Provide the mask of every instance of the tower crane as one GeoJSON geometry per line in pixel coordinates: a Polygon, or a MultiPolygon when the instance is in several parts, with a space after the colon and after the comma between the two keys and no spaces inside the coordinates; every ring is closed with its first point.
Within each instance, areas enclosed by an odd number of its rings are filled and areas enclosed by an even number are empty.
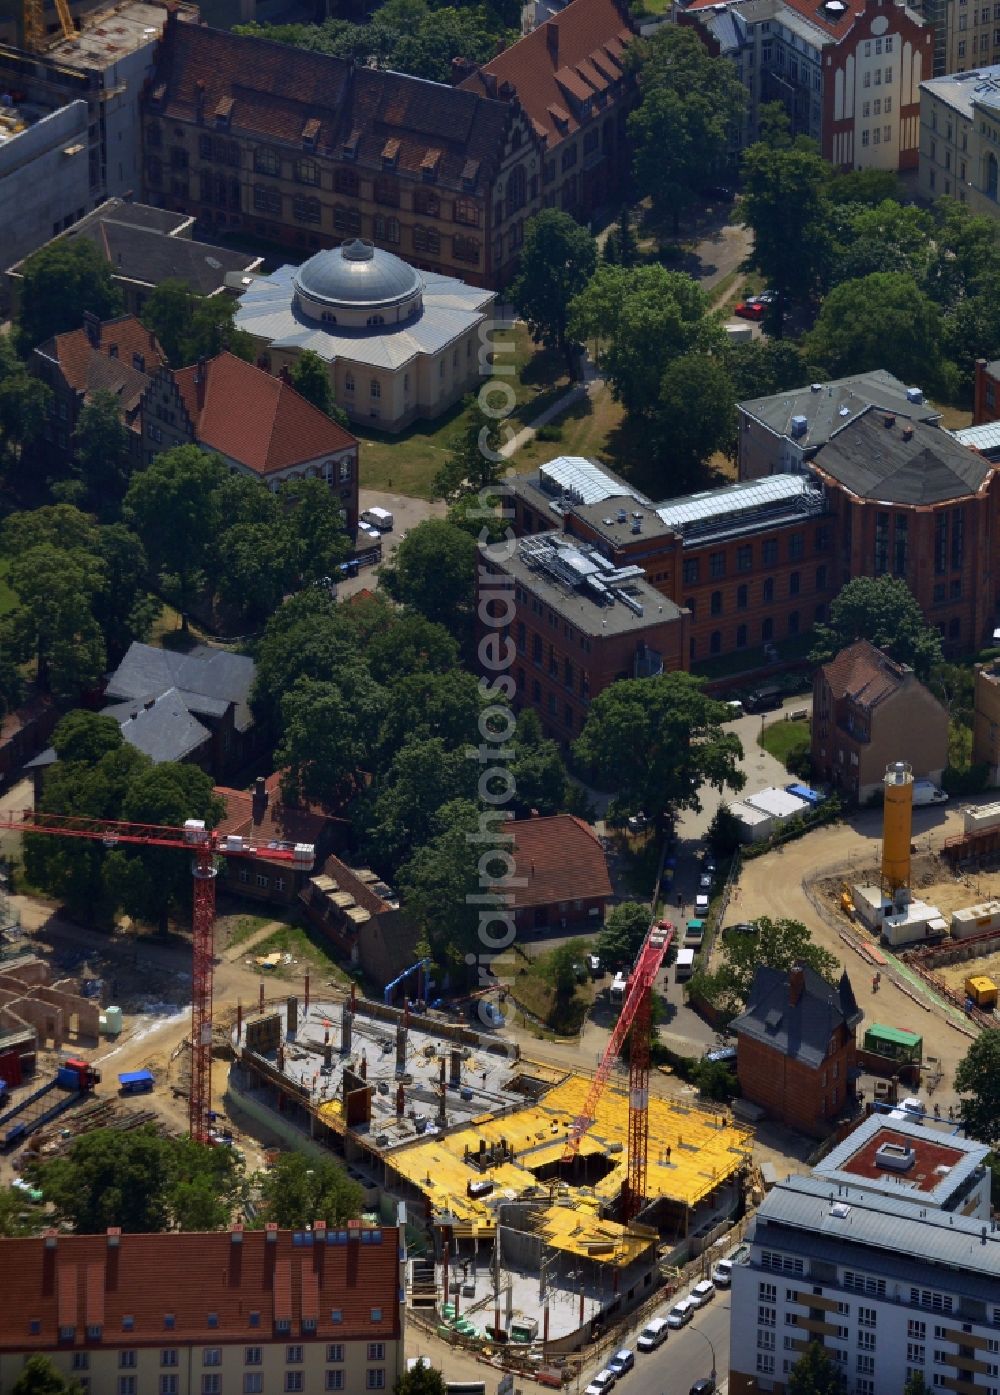
{"type": "MultiPolygon", "coordinates": [[[[23,0],[22,14],[23,22],[23,41],[25,48],[33,52],[42,53],[48,48],[50,43],[44,13],[44,0],[23,0]]],[[[62,32],[62,37],[67,40],[76,41],[78,35],[67,0],[55,0],[56,9],[62,32]]]]}
{"type": "Polygon", "coordinates": [[[19,832],[98,841],[111,850],[119,845],[170,848],[186,851],[192,856],[193,887],[192,1055],[189,1118],[190,1137],[201,1143],[210,1140],[212,1017],[216,856],[247,857],[263,850],[269,860],[291,863],[296,869],[307,871],[313,866],[315,850],[312,844],[267,843],[263,846],[239,835],[222,835],[206,828],[203,820],[188,819],[183,828],[24,810],[19,817],[0,820],[0,828],[19,832]]]}
{"type": "Polygon", "coordinates": [[[638,1213],[645,1201],[647,1168],[649,1079],[652,1020],[652,988],[674,935],[674,926],[664,919],[651,925],[629,977],[623,1006],[579,1115],[573,1120],[562,1157],[567,1163],[578,1155],[582,1140],[594,1122],[597,1106],[629,1031],[633,1030],[630,1048],[628,1153],[628,1175],[622,1196],[622,1218],[626,1223],[638,1213]]]}

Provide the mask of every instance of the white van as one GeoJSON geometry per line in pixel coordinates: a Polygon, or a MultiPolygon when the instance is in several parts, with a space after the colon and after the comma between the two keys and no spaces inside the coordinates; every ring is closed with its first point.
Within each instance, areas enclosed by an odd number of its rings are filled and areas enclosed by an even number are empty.
{"type": "Polygon", "coordinates": [[[623,1004],[627,988],[627,978],[620,970],[615,976],[610,989],[610,1000],[612,1005],[619,1006],[623,1004]]]}
{"type": "Polygon", "coordinates": [[[694,1313],[696,1306],[691,1297],[686,1297],[679,1300],[669,1311],[666,1321],[669,1328],[681,1328],[690,1321],[694,1313]]]}
{"type": "Polygon", "coordinates": [[[637,1349],[643,1352],[649,1352],[655,1350],[667,1339],[669,1332],[667,1320],[663,1318],[655,1318],[642,1330],[637,1340],[637,1349]]]}
{"type": "Polygon", "coordinates": [[[394,518],[392,513],[380,507],[374,506],[363,511],[360,518],[380,532],[392,532],[394,525],[394,518]]]}
{"type": "Polygon", "coordinates": [[[695,948],[682,948],[678,951],[675,966],[675,982],[682,982],[692,977],[694,970],[695,948]]]}
{"type": "Polygon", "coordinates": [[[912,788],[912,801],[913,807],[921,807],[933,804],[940,804],[948,801],[948,794],[929,780],[914,780],[912,788]]]}

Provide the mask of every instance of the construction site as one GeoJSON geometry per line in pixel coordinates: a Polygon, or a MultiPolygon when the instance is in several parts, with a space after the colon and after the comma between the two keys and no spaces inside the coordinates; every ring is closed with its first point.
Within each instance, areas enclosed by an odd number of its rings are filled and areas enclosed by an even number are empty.
{"type": "Polygon", "coordinates": [[[423,1299],[464,1336],[487,1341],[534,1324],[549,1349],[570,1349],[587,1340],[593,1329],[639,1302],[739,1210],[752,1137],[724,1115],[647,1094],[645,1181],[641,1204],[631,1218],[624,1214],[629,1182],[629,1139],[636,1122],[623,1083],[608,1084],[591,1106],[592,1078],[531,1061],[498,1036],[355,997],[340,1003],[289,998],[282,1013],[269,1009],[241,1016],[234,1029],[229,1094],[247,1111],[294,1143],[336,1151],[367,1190],[369,1203],[395,1215],[396,1201],[406,1201],[410,1225],[426,1237],[429,1268],[423,1299]]]}

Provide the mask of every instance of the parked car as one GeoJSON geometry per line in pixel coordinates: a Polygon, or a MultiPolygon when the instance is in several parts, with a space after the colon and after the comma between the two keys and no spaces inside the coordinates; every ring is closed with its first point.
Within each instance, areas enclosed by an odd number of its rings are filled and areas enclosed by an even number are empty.
{"type": "Polygon", "coordinates": [[[648,818],[644,812],[640,811],[634,815],[628,817],[627,824],[628,831],[632,833],[638,833],[644,831],[648,825],[648,818]]]}
{"type": "Polygon", "coordinates": [[[585,1392],[585,1395],[606,1395],[613,1387],[616,1381],[616,1375],[612,1370],[605,1368],[593,1377],[585,1392]]]}
{"type": "Polygon", "coordinates": [[[609,1369],[614,1372],[616,1379],[620,1378],[634,1367],[634,1354],[629,1348],[622,1348],[615,1352],[609,1362],[609,1369]]]}
{"type": "Polygon", "coordinates": [[[732,1259],[724,1258],[719,1260],[712,1272],[711,1278],[717,1288],[727,1288],[731,1286],[734,1263],[732,1259]]]}
{"type": "Polygon", "coordinates": [[[705,1054],[703,1059],[708,1062],[726,1064],[737,1061],[737,1048],[733,1045],[726,1045],[720,1047],[709,1049],[705,1054]]]}
{"type": "Polygon", "coordinates": [[[768,685],[751,692],[744,700],[743,704],[745,712],[752,713],[760,713],[780,709],[783,702],[783,691],[778,685],[768,685]]]}
{"type": "Polygon", "coordinates": [[[587,963],[590,974],[594,980],[604,977],[604,968],[598,954],[591,954],[587,956],[587,963]]]}
{"type": "Polygon", "coordinates": [[[696,1284],[691,1291],[690,1296],[696,1308],[700,1308],[708,1304],[715,1296],[715,1285],[710,1279],[705,1279],[696,1284]]]}
{"type": "Polygon", "coordinates": [[[675,1329],[680,1328],[690,1322],[695,1310],[695,1304],[689,1296],[679,1300],[670,1310],[666,1319],[668,1327],[675,1329]]]}
{"type": "Polygon", "coordinates": [[[651,1320],[640,1333],[637,1340],[637,1348],[643,1352],[650,1352],[658,1348],[667,1338],[669,1334],[669,1328],[666,1318],[658,1317],[651,1320]]]}
{"type": "Polygon", "coordinates": [[[738,317],[754,321],[762,321],[766,306],[755,300],[748,300],[735,304],[734,313],[738,317]]]}
{"type": "Polygon", "coordinates": [[[754,935],[758,932],[755,923],[741,922],[724,927],[721,934],[724,940],[736,935],[754,935]]]}
{"type": "Polygon", "coordinates": [[[946,792],[928,780],[915,780],[912,787],[912,803],[914,807],[920,807],[932,804],[941,804],[947,802],[949,797],[946,792]]]}
{"type": "Polygon", "coordinates": [[[708,895],[702,893],[696,895],[694,904],[696,916],[700,918],[706,917],[709,911],[710,899],[708,895]]]}
{"type": "Polygon", "coordinates": [[[714,854],[707,848],[702,855],[702,868],[704,873],[714,875],[717,870],[717,865],[714,854]]]}
{"type": "Polygon", "coordinates": [[[711,890],[713,879],[707,872],[703,872],[699,878],[699,889],[706,891],[711,890]]]}
{"type": "Polygon", "coordinates": [[[690,1388],[689,1395],[715,1395],[717,1388],[715,1378],[709,1377],[697,1380],[690,1388]]]}

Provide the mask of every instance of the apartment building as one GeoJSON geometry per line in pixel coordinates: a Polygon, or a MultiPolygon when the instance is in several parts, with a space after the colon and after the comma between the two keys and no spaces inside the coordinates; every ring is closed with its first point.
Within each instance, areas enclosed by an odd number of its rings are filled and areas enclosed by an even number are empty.
{"type": "Polygon", "coordinates": [[[401,1230],[352,1222],[338,1230],[319,1222],[307,1231],[245,1230],[240,1225],[218,1233],[191,1233],[76,1235],[49,1231],[40,1238],[0,1240],[0,1261],[6,1274],[17,1274],[0,1317],[0,1389],[11,1390],[28,1356],[46,1354],[64,1378],[97,1395],[274,1395],[278,1392],[390,1391],[403,1370],[405,1248],[401,1230]]]}
{"type": "MultiPolygon", "coordinates": [[[[1000,65],[988,67],[971,67],[921,84],[921,129],[918,185],[920,194],[929,200],[948,194],[969,206],[974,213],[998,217],[998,188],[1000,184],[1000,65]]],[[[1000,58],[1000,17],[995,30],[1000,58]]],[[[994,32],[991,28],[988,36],[992,44],[994,32]]]]}
{"type": "Polygon", "coordinates": [[[692,0],[683,10],[684,22],[698,24],[714,49],[735,62],[750,97],[750,117],[743,136],[748,143],[757,138],[759,105],[779,100],[787,111],[794,132],[817,140],[824,158],[842,169],[909,169],[918,167],[920,81],[932,74],[934,31],[913,9],[890,0],[866,0],[859,8],[836,0],[737,0],[722,6],[715,0],[692,0]]]}
{"type": "Polygon", "coordinates": [[[899,1395],[910,1376],[921,1373],[929,1388],[965,1395],[996,1395],[1000,1390],[1000,1234],[990,1220],[985,1146],[903,1120],[873,1116],[841,1144],[811,1176],[793,1176],[775,1186],[762,1204],[749,1233],[749,1253],[733,1273],[729,1389],[735,1395],[785,1390],[790,1372],[810,1341],[821,1342],[843,1373],[847,1395],[899,1395]]]}
{"type": "MultiPolygon", "coordinates": [[[[637,95],[634,78],[628,69],[624,53],[633,36],[633,24],[623,0],[575,0],[484,66],[472,70],[460,83],[464,89],[519,103],[542,147],[540,185],[534,159],[529,166],[530,191],[533,204],[540,188],[542,206],[563,209],[585,221],[594,210],[612,199],[628,169],[629,155],[626,143],[626,121],[637,95]]],[[[514,255],[523,236],[523,217],[508,230],[511,245],[504,253],[514,255]]],[[[458,71],[469,65],[455,64],[458,71]]]]}
{"type": "Polygon", "coordinates": [[[688,614],[649,583],[639,565],[618,566],[595,546],[551,532],[518,540],[511,550],[503,546],[481,548],[477,587],[481,632],[512,648],[515,707],[530,706],[539,713],[546,735],[566,743],[579,736],[592,699],[617,679],[645,677],[686,667],[688,614]],[[491,607],[498,603],[508,610],[513,597],[514,618],[500,630],[490,625],[491,607]]]}
{"type": "Polygon", "coordinates": [[[143,102],[144,186],[149,203],[191,213],[220,232],[239,229],[299,251],[319,250],[350,238],[366,238],[424,269],[491,286],[509,278],[515,262],[509,230],[539,208],[539,139],[519,105],[265,40],[168,22],[143,102]]]}

